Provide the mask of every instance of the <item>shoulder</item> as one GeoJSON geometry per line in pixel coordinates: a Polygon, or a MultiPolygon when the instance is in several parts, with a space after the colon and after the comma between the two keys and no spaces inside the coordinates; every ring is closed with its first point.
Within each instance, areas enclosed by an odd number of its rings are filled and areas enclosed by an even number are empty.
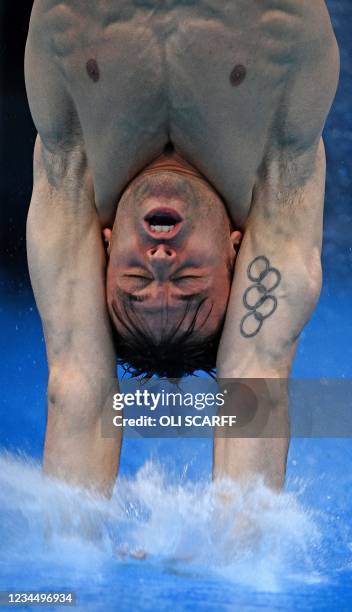
{"type": "Polygon", "coordinates": [[[337,89],[340,67],[338,46],[326,5],[323,0],[302,0],[298,3],[291,0],[286,2],[282,0],[281,4],[292,5],[292,11],[296,11],[297,24],[296,29],[296,43],[293,47],[292,54],[292,61],[283,95],[273,128],[272,139],[272,144],[279,154],[286,150],[292,155],[299,154],[314,147],[319,141],[337,89]]]}
{"type": "Polygon", "coordinates": [[[300,20],[301,26],[300,31],[299,44],[296,50],[296,74],[309,68],[314,69],[316,83],[325,82],[327,86],[333,94],[335,93],[339,74],[339,49],[329,13],[326,5],[325,0],[301,0],[300,20]],[[319,72],[319,67],[325,67],[326,73],[319,72]]]}
{"type": "Polygon", "coordinates": [[[25,59],[25,78],[28,100],[33,120],[43,143],[49,150],[57,147],[68,148],[80,141],[81,133],[78,118],[65,76],[61,67],[57,51],[53,43],[56,28],[62,29],[63,25],[62,21],[65,17],[65,9],[61,10],[57,3],[52,0],[35,0],[33,7],[26,44],[25,59]],[[57,10],[60,14],[56,15],[57,10]]]}
{"type": "Polygon", "coordinates": [[[326,41],[335,39],[330,17],[325,0],[261,0],[260,5],[260,12],[262,25],[266,26],[269,34],[270,31],[278,36],[285,35],[290,39],[293,37],[296,44],[294,48],[294,52],[304,51],[306,45],[309,44],[312,51],[319,49],[326,41]]]}

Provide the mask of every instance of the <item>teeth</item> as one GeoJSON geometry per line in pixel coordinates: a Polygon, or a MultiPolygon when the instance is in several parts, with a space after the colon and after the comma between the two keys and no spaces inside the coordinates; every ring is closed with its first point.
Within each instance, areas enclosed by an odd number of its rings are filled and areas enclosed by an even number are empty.
{"type": "Polygon", "coordinates": [[[166,232],[170,232],[174,227],[174,225],[163,225],[165,226],[157,225],[150,225],[151,231],[159,233],[166,232]]]}

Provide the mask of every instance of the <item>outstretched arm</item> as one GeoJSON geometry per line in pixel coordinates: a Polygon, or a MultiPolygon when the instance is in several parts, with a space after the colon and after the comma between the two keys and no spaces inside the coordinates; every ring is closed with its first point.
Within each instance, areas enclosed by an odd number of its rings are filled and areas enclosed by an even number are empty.
{"type": "MultiPolygon", "coordinates": [[[[336,91],[339,69],[339,55],[336,41],[327,14],[317,5],[314,29],[308,28],[308,35],[302,34],[302,39],[295,49],[297,56],[289,78],[276,125],[272,129],[270,141],[262,166],[259,170],[250,213],[237,262],[224,331],[219,350],[217,366],[219,378],[242,378],[258,397],[257,416],[261,413],[269,416],[262,437],[253,438],[253,422],[241,429],[241,438],[221,438],[218,431],[214,443],[214,477],[227,476],[239,480],[260,474],[273,487],[280,488],[284,482],[288,444],[288,412],[287,383],[298,339],[317,302],[321,287],[321,255],[325,174],[325,153],[321,134],[336,91]]],[[[238,395],[238,406],[244,403],[238,395]]]]}
{"type": "Polygon", "coordinates": [[[104,409],[117,385],[114,351],[105,299],[105,258],[100,225],[94,201],[94,192],[78,118],[62,77],[42,40],[43,33],[31,29],[28,40],[26,54],[26,83],[32,115],[39,133],[35,148],[33,193],[27,223],[27,241],[30,275],[44,330],[49,370],[48,395],[48,412],[45,445],[44,468],[47,473],[79,485],[93,487],[107,495],[111,491],[117,471],[121,441],[120,437],[109,439],[102,437],[101,424],[104,409]]]}
{"type": "Polygon", "coordinates": [[[44,467],[47,473],[80,485],[94,487],[108,493],[116,477],[121,439],[103,439],[101,429],[102,414],[117,386],[114,352],[105,300],[105,259],[99,222],[95,208],[92,187],[83,151],[77,150],[62,155],[49,153],[38,138],[36,146],[34,164],[34,189],[27,222],[27,244],[30,275],[45,334],[49,371],[48,394],[48,412],[45,444],[44,467]]]}
{"type": "Polygon", "coordinates": [[[262,184],[258,185],[252,210],[238,258],[227,318],[218,356],[218,378],[246,379],[246,383],[259,398],[258,410],[269,416],[262,437],[250,438],[253,424],[249,422],[247,431],[241,427],[241,438],[223,438],[216,436],[214,446],[214,476],[226,475],[236,479],[247,479],[250,474],[262,474],[270,485],[281,488],[284,480],[288,441],[284,434],[288,429],[287,382],[298,338],[315,307],[321,289],[321,252],[325,170],[325,154],[322,140],[317,148],[306,153],[299,159],[272,164],[267,170],[262,184]],[[268,432],[277,432],[277,437],[268,437],[268,432]],[[264,379],[261,384],[255,379],[264,379]]]}

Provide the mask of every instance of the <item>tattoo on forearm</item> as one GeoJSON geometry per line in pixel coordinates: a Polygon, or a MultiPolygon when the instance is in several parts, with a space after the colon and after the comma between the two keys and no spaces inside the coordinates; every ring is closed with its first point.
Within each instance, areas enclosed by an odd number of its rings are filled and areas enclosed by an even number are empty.
{"type": "Polygon", "coordinates": [[[255,258],[249,265],[247,271],[247,276],[252,283],[246,290],[243,296],[243,303],[245,307],[249,312],[242,318],[240,326],[241,335],[246,338],[250,338],[256,336],[260,331],[265,320],[273,315],[278,306],[278,298],[271,294],[279,285],[281,281],[281,274],[277,269],[271,266],[267,257],[262,255],[255,258]],[[264,284],[265,280],[269,285],[264,284]]]}

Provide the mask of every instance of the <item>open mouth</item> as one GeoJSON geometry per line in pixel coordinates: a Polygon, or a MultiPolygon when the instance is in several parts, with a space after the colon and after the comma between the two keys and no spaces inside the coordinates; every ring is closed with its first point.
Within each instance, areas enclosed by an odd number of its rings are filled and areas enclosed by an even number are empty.
{"type": "Polygon", "coordinates": [[[169,238],[174,237],[179,230],[183,219],[176,210],[168,208],[158,208],[152,210],[145,216],[144,220],[147,231],[156,238],[169,238]]]}

